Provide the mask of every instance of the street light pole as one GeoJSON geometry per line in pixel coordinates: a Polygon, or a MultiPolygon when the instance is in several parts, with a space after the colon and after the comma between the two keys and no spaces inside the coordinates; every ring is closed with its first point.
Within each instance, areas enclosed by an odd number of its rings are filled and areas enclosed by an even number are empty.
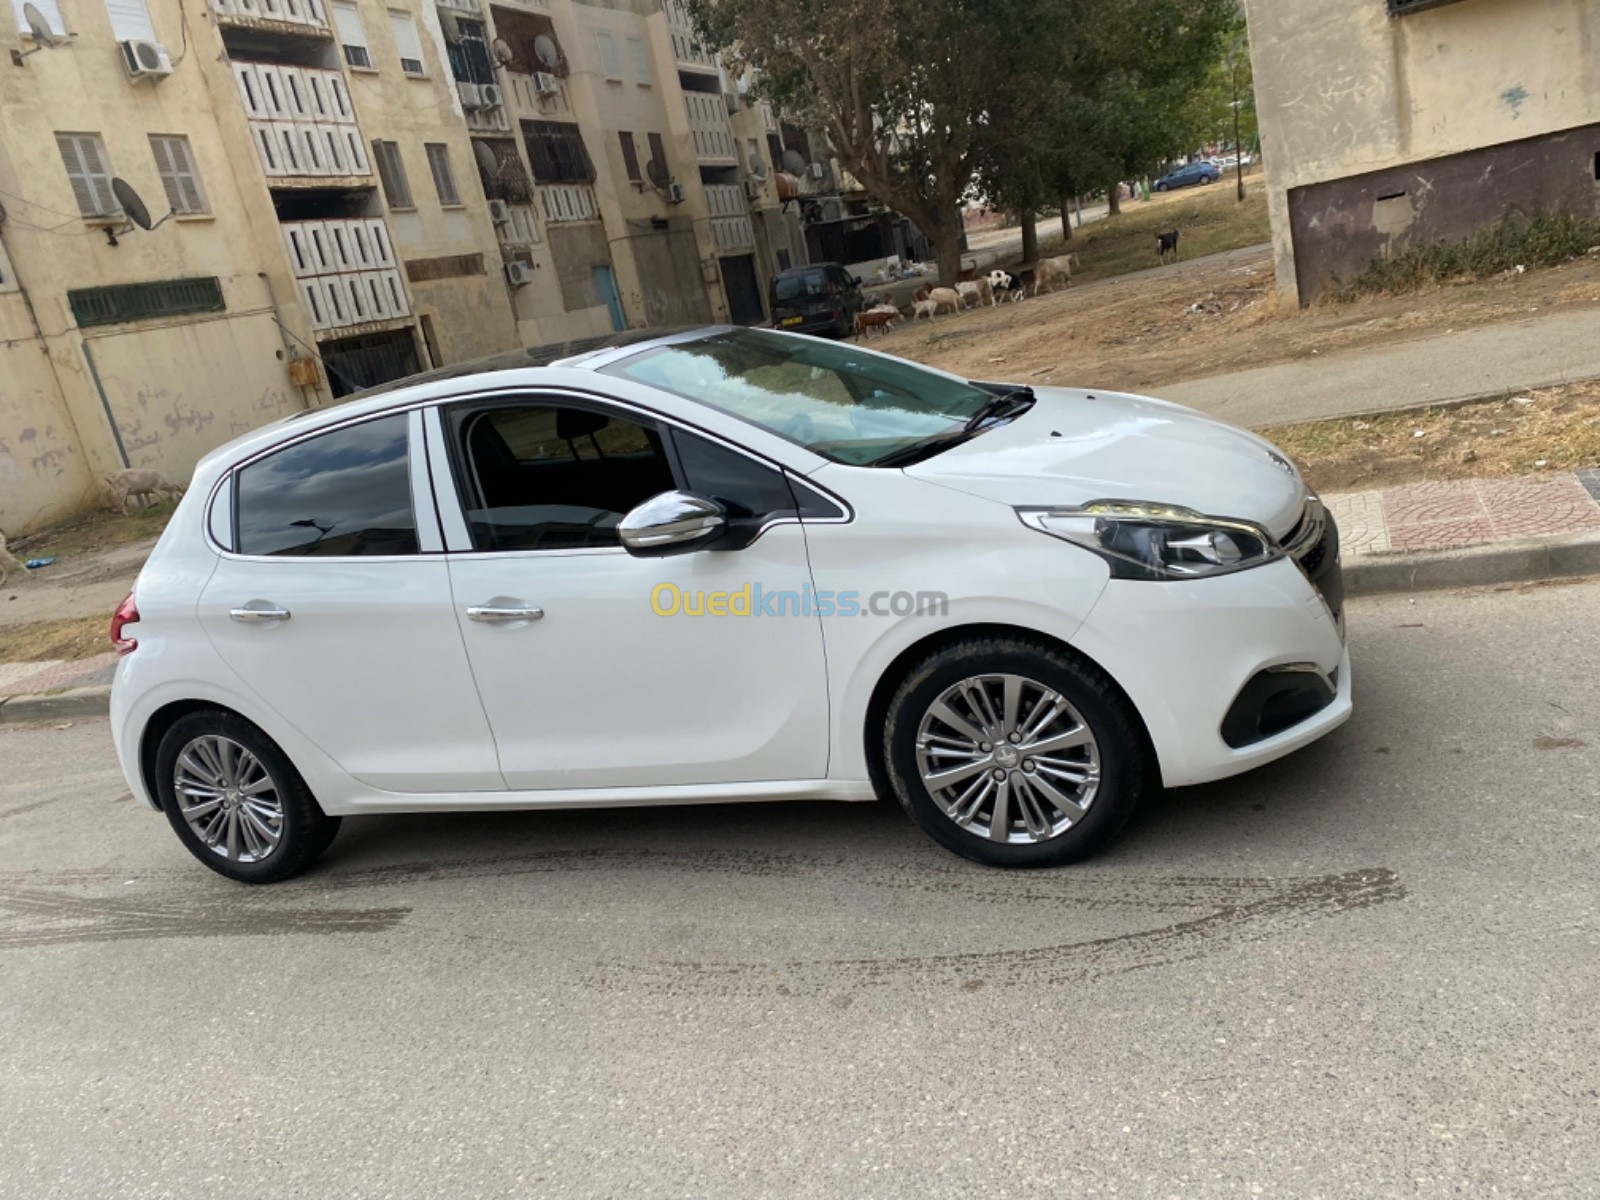
{"type": "Polygon", "coordinates": [[[1236,171],[1236,184],[1237,200],[1243,202],[1245,195],[1242,172],[1243,164],[1242,160],[1243,152],[1240,136],[1240,104],[1237,80],[1238,70],[1237,51],[1230,60],[1230,71],[1232,87],[1232,101],[1236,171]]]}

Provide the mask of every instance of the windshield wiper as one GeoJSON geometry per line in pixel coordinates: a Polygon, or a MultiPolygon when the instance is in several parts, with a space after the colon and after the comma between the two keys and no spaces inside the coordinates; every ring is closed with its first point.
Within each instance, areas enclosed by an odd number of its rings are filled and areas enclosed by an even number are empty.
{"type": "Polygon", "coordinates": [[[875,467],[898,467],[910,465],[928,458],[976,435],[986,423],[1017,415],[1025,411],[1035,403],[1036,399],[1031,387],[1019,386],[991,396],[970,416],[960,428],[940,433],[910,444],[874,460],[871,465],[875,467]]]}

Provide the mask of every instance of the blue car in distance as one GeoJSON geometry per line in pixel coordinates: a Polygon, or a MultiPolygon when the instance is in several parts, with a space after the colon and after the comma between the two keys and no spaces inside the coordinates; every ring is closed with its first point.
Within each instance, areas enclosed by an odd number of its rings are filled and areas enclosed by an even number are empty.
{"type": "Polygon", "coordinates": [[[1217,180],[1220,176],[1219,168],[1207,161],[1198,161],[1180,166],[1157,179],[1152,186],[1154,191],[1160,192],[1197,184],[1208,184],[1217,180]]]}

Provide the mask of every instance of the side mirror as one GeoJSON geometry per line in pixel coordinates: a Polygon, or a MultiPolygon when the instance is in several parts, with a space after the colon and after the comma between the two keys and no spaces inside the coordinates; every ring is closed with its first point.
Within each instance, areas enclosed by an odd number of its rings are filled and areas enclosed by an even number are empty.
{"type": "Polygon", "coordinates": [[[692,551],[719,535],[727,525],[723,509],[713,501],[682,491],[670,491],[658,495],[637,506],[623,517],[617,528],[621,542],[630,554],[642,557],[662,556],[692,551]]]}
{"type": "Polygon", "coordinates": [[[863,282],[862,278],[858,276],[851,276],[851,281],[853,285],[860,286],[863,282]]]}

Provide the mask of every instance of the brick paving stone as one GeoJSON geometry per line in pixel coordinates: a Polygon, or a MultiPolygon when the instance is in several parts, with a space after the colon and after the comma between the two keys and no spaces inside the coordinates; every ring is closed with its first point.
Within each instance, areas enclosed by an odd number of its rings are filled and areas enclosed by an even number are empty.
{"type": "Polygon", "coordinates": [[[1586,468],[1578,470],[1574,473],[1581,484],[1595,501],[1600,505],[1600,468],[1586,468]]]}
{"type": "Polygon", "coordinates": [[[1496,537],[1509,538],[1558,533],[1600,530],[1600,509],[1579,480],[1570,475],[1547,478],[1486,479],[1477,481],[1476,488],[1496,537]]]}
{"type": "Polygon", "coordinates": [[[1486,515],[1470,481],[1437,481],[1406,485],[1387,489],[1381,492],[1386,523],[1392,532],[1399,526],[1444,521],[1457,521],[1486,515]]]}
{"type": "MultiPolygon", "coordinates": [[[[46,663],[24,664],[38,669],[32,673],[6,679],[0,692],[13,695],[33,693],[77,685],[83,677],[102,674],[107,666],[114,667],[117,654],[112,651],[87,659],[46,663]]],[[[104,682],[96,678],[95,682],[104,682]]]]}
{"type": "Polygon", "coordinates": [[[1369,491],[1357,493],[1336,494],[1322,497],[1339,529],[1341,549],[1346,555],[1384,553],[1391,548],[1380,492],[1369,491]]]}
{"type": "Polygon", "coordinates": [[[1485,543],[1494,540],[1494,531],[1486,515],[1449,520],[1442,520],[1391,526],[1389,532],[1392,551],[1408,551],[1455,548],[1485,543]]]}

